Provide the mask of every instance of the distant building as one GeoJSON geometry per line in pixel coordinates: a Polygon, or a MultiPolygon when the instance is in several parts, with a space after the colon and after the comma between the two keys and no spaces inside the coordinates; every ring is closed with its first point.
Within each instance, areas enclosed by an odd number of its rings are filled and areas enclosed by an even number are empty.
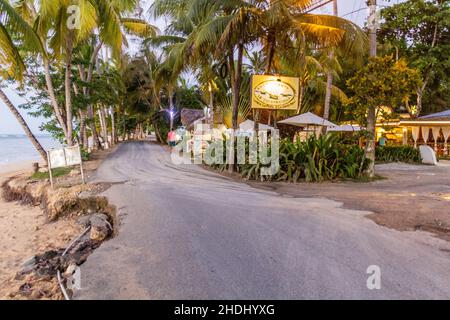
{"type": "Polygon", "coordinates": [[[402,114],[398,119],[388,119],[390,120],[379,119],[377,125],[377,141],[383,136],[385,136],[391,144],[395,144],[412,145],[416,147],[426,144],[433,148],[439,156],[449,156],[449,147],[448,147],[450,132],[450,110],[445,111],[420,117],[413,119],[406,114],[402,114]]]}

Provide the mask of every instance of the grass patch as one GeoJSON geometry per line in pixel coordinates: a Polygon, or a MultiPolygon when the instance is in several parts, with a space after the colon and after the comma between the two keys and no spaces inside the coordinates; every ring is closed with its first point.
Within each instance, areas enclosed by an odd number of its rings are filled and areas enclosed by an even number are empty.
{"type": "MultiPolygon", "coordinates": [[[[66,168],[60,168],[52,169],[52,174],[54,179],[55,178],[65,176],[69,174],[72,170],[72,168],[68,167],[64,167],[66,168]]],[[[50,177],[49,173],[47,172],[35,172],[31,177],[31,179],[36,180],[42,180],[49,179],[50,177]]]]}

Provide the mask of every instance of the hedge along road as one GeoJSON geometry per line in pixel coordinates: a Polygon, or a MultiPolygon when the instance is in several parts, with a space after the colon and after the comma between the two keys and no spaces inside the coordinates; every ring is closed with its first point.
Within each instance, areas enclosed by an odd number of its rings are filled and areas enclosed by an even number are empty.
{"type": "MultiPolygon", "coordinates": [[[[244,183],[235,182],[193,165],[173,166],[167,149],[156,144],[145,142],[123,143],[99,168],[95,180],[106,182],[127,182],[114,185],[105,193],[118,208],[122,223],[117,237],[102,245],[81,268],[81,290],[75,293],[75,299],[329,299],[363,299],[450,298],[450,254],[424,243],[421,234],[404,233],[381,227],[363,216],[368,212],[343,209],[340,203],[321,198],[292,198],[253,188],[244,183]],[[381,268],[381,289],[369,290],[367,286],[367,269],[374,265],[381,268]]],[[[308,184],[299,184],[291,188],[307,188],[308,184]]]]}

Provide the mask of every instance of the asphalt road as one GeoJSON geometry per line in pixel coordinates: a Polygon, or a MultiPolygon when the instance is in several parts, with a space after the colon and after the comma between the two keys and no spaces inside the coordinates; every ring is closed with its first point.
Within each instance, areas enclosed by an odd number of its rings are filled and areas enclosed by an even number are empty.
{"type": "MultiPolygon", "coordinates": [[[[424,299],[450,298],[450,253],[428,245],[417,236],[381,227],[363,216],[368,212],[341,209],[341,203],[319,198],[294,198],[252,188],[246,184],[232,181],[193,165],[176,166],[172,164],[168,150],[153,143],[135,142],[123,144],[102,164],[97,173],[96,180],[107,182],[125,182],[114,186],[105,193],[119,209],[122,224],[118,236],[102,245],[81,268],[81,284],[83,289],[75,294],[76,299],[347,299],[424,299]],[[367,268],[373,264],[381,268],[381,290],[367,289],[367,268]]],[[[309,188],[306,183],[291,188],[309,188]]]]}

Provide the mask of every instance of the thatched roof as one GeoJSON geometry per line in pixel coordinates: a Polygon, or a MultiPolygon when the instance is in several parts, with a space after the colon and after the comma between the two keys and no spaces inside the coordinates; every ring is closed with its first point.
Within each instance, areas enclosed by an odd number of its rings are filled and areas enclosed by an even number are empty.
{"type": "Polygon", "coordinates": [[[203,110],[193,109],[182,109],[181,112],[181,121],[183,125],[187,128],[191,126],[194,122],[205,117],[205,115],[203,110]]]}

